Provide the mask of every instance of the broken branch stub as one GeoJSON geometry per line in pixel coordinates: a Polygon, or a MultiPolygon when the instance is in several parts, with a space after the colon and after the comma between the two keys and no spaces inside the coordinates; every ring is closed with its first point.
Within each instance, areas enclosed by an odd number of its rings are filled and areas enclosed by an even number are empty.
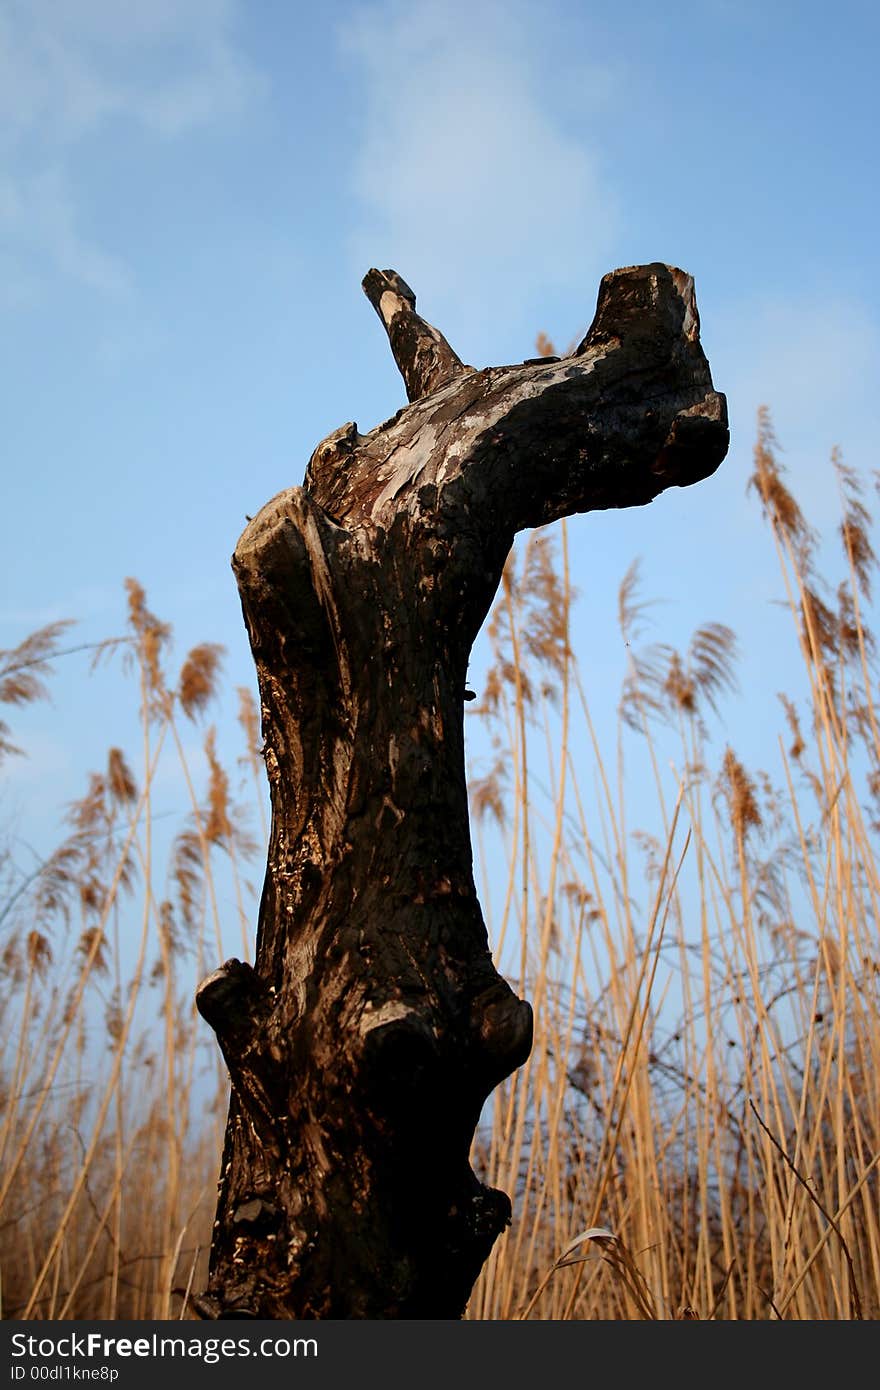
{"type": "Polygon", "coordinates": [[[511,1212],[507,1197],[478,1183],[467,1158],[481,1108],[490,1091],[529,1056],[532,1009],[515,996],[493,965],[472,874],[463,735],[465,680],[470,647],[489,609],[515,532],[574,512],[647,503],[669,485],[685,486],[713,473],[728,449],[726,410],[701,349],[693,283],[683,271],[655,264],[616,271],[603,278],[594,325],[571,357],[477,370],[463,364],[442,335],[415,312],[415,295],[395,271],[369,271],[363,285],[386,330],[412,404],[366,435],[347,423],[314,450],[302,485],[277,494],[246,527],[232,561],[259,679],[272,824],[254,970],[229,961],[201,987],[198,1006],[215,1029],[230,1071],[232,1089],[208,1287],[199,1305],[210,1317],[460,1317],[478,1272],[511,1212]]]}

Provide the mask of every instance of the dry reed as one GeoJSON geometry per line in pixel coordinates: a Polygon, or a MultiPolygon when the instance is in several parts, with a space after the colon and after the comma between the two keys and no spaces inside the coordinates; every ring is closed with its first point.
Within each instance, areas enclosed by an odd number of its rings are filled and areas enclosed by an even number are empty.
{"type": "MultiPolygon", "coordinates": [[[[783,693],[775,775],[749,770],[728,739],[718,740],[716,716],[736,686],[737,639],[726,626],[704,624],[684,651],[646,640],[638,567],[621,584],[619,618],[630,661],[622,682],[616,750],[603,748],[574,644],[566,525],[534,535],[511,556],[486,633],[492,659],[471,717],[487,757],[470,782],[483,903],[498,962],[536,1009],[536,1041],[530,1061],[492,1095],[474,1145],[473,1161],[484,1178],[514,1194],[514,1221],[480,1274],[467,1314],[473,1318],[874,1318],[880,1315],[878,958],[880,749],[871,593],[876,561],[863,479],[834,455],[840,490],[843,583],[829,589],[818,570],[819,542],[785,481],[768,413],[760,413],[752,483],[768,523],[803,664],[799,688],[783,693]],[[639,825],[629,822],[628,793],[640,786],[639,825]]],[[[128,631],[121,645],[137,687],[139,755],[114,748],[73,807],[58,847],[33,869],[22,869],[11,841],[4,858],[0,918],[2,1315],[8,1318],[163,1318],[185,1316],[186,1292],[204,1281],[226,1087],[213,1039],[193,1014],[193,986],[226,950],[223,919],[231,910],[247,956],[256,906],[243,869],[258,851],[209,727],[194,769],[180,722],[202,720],[220,691],[222,649],[201,643],[170,678],[170,628],[151,613],[141,586],[128,580],[128,631]],[[157,818],[155,777],[171,758],[188,809],[169,836],[157,818]]],[[[0,701],[12,709],[45,696],[66,626],[55,623],[0,657],[0,701]]],[[[258,716],[250,691],[238,690],[241,758],[265,842],[266,825],[258,716]]],[[[15,755],[11,729],[0,723],[0,755],[15,755]]]]}

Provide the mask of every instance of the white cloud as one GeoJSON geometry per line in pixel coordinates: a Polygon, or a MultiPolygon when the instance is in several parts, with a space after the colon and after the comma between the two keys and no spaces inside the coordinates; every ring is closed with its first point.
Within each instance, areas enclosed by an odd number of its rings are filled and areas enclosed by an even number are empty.
{"type": "Polygon", "coordinates": [[[244,107],[257,86],[253,75],[226,43],[215,39],[205,49],[201,66],[168,80],[153,92],[145,92],[140,102],[138,115],[150,129],[166,137],[173,137],[195,128],[208,125],[217,118],[234,115],[244,107]]]}
{"type": "Polygon", "coordinates": [[[24,0],[13,0],[0,20],[0,125],[7,139],[34,135],[52,142],[68,143],[88,133],[110,116],[124,115],[159,133],[173,135],[239,112],[260,86],[260,78],[236,47],[231,32],[234,9],[228,0],[189,0],[184,4],[160,0],[141,5],[122,5],[116,0],[59,0],[49,8],[24,0]]]}
{"type": "MultiPolygon", "coordinates": [[[[340,33],[341,43],[364,87],[364,121],[354,169],[354,188],[365,213],[355,249],[361,263],[395,265],[418,288],[427,281],[462,302],[479,295],[490,279],[513,297],[539,279],[542,286],[583,286],[585,270],[606,253],[616,221],[615,202],[594,149],[568,132],[554,107],[550,75],[541,68],[543,11],[520,0],[484,0],[466,5],[461,0],[382,0],[363,8],[340,33]]],[[[593,88],[607,92],[607,74],[598,75],[593,88]]],[[[581,78],[589,85],[591,76],[585,61],[581,78]]]]}
{"type": "Polygon", "coordinates": [[[8,302],[25,302],[38,291],[39,279],[34,273],[41,260],[48,260],[58,271],[103,294],[118,296],[126,293],[130,286],[129,275],[123,263],[91,243],[78,231],[74,196],[66,178],[59,169],[49,169],[37,175],[18,179],[0,177],[0,231],[6,246],[10,265],[3,293],[8,302]]]}
{"type": "Polygon", "coordinates": [[[114,0],[56,0],[50,5],[32,0],[8,0],[0,19],[0,255],[13,274],[5,293],[7,300],[28,299],[39,280],[36,263],[104,293],[118,294],[129,283],[125,267],[82,232],[73,160],[74,150],[115,120],[131,120],[159,138],[174,138],[239,114],[262,86],[260,78],[236,46],[232,30],[235,11],[233,0],[156,0],[129,6],[114,0]]]}

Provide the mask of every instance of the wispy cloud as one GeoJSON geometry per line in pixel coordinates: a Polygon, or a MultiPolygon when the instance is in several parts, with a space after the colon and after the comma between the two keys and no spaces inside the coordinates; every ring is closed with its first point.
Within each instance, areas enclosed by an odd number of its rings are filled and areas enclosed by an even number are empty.
{"type": "MultiPolygon", "coordinates": [[[[363,122],[353,170],[353,188],[363,211],[354,249],[365,269],[382,255],[418,285],[428,283],[461,303],[477,299],[490,285],[516,296],[538,279],[545,288],[584,284],[585,262],[591,275],[610,242],[617,219],[614,194],[602,169],[597,146],[569,132],[555,107],[543,36],[543,8],[519,1],[379,0],[362,8],[340,32],[342,46],[362,87],[363,122]]],[[[607,92],[607,74],[596,74],[591,88],[607,92]]],[[[586,86],[592,85],[586,57],[579,73],[586,86]]]]}
{"type": "Polygon", "coordinates": [[[57,0],[50,6],[26,0],[9,0],[0,14],[0,254],[7,269],[6,300],[28,300],[39,288],[42,273],[61,274],[104,294],[118,294],[128,288],[130,277],[126,267],[83,232],[75,155],[82,144],[121,119],[136,123],[158,139],[172,139],[239,114],[260,88],[261,79],[235,45],[233,31],[236,9],[233,0],[149,0],[148,4],[124,5],[115,0],[57,0]]]}
{"type": "Polygon", "coordinates": [[[101,293],[120,296],[130,288],[130,277],[123,263],[88,240],[77,227],[77,215],[73,191],[63,171],[56,167],[32,176],[11,177],[0,174],[0,232],[15,269],[3,292],[7,298],[28,300],[38,291],[41,263],[50,262],[57,271],[101,293]]]}
{"type": "Polygon", "coordinates": [[[232,30],[237,9],[231,0],[153,0],[141,6],[120,5],[117,0],[59,0],[50,7],[25,0],[12,0],[0,17],[0,124],[5,142],[34,138],[55,145],[77,141],[113,115],[123,115],[162,135],[175,135],[239,112],[259,88],[261,79],[235,45],[232,30]]]}
{"type": "MultiPolygon", "coordinates": [[[[712,324],[710,353],[715,383],[727,393],[731,420],[731,450],[747,473],[756,430],[756,413],[759,405],[768,405],[793,487],[811,522],[820,528],[837,524],[840,500],[830,458],[833,446],[841,446],[846,461],[860,468],[872,466],[875,440],[880,421],[875,383],[880,375],[880,327],[866,305],[817,285],[795,295],[758,298],[751,295],[717,311],[712,324]]],[[[750,520],[751,504],[746,504],[738,481],[738,494],[730,505],[750,520]]],[[[735,512],[727,512],[729,526],[735,512]]]]}

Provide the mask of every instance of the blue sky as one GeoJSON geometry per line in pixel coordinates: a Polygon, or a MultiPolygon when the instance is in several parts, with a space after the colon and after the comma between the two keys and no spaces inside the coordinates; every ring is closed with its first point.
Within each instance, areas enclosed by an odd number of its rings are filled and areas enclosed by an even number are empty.
{"type": "MultiPolygon", "coordinates": [[[[880,308],[877,277],[876,64],[880,26],[875,5],[719,1],[545,0],[374,0],[318,6],[267,0],[156,0],[134,7],[107,0],[4,0],[0,7],[0,364],[4,385],[0,648],[55,617],[79,620],[72,641],[94,641],[122,630],[124,576],[138,577],[154,611],[174,624],[178,659],[196,641],[224,642],[231,682],[254,683],[229,557],[246,518],[283,487],[300,482],[314,444],[348,419],[366,431],[405,403],[403,387],[359,280],[370,265],[398,268],[463,359],[478,366],[530,357],[539,329],[564,347],[590,324],[600,275],[615,266],[664,259],[694,274],[708,359],[731,408],[732,451],[715,478],[635,511],[578,518],[570,530],[581,602],[577,634],[592,681],[615,697],[624,655],[613,625],[617,585],[633,557],[641,554],[647,591],[667,601],[656,612],[656,638],[682,642],[697,623],[715,619],[739,630],[745,652],[740,695],[725,705],[761,748],[762,713],[749,701],[750,679],[760,672],[762,691],[782,688],[793,653],[774,603],[781,587],[747,487],[757,405],[769,403],[797,494],[816,525],[834,525],[837,497],[827,461],[834,444],[854,466],[876,466],[880,308]]],[[[110,676],[88,677],[83,657],[59,664],[55,707],[12,712],[13,732],[31,756],[7,763],[0,810],[39,843],[112,741],[126,738],[110,676]]]]}

